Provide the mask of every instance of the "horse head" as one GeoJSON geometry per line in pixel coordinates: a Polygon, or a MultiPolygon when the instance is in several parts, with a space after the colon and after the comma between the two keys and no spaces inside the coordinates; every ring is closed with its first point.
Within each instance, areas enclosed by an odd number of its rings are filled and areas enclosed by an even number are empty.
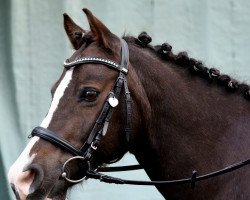
{"type": "MultiPolygon", "coordinates": [[[[128,150],[128,141],[124,133],[124,129],[126,125],[126,104],[124,96],[126,92],[121,91],[127,74],[127,69],[122,69],[118,66],[123,58],[121,50],[122,46],[121,39],[115,35],[87,9],[83,9],[87,17],[90,28],[90,32],[85,30],[79,26],[66,14],[64,14],[64,27],[68,37],[75,51],[71,57],[66,60],[64,69],[61,76],[51,89],[52,101],[47,115],[39,127],[32,132],[32,138],[20,156],[12,166],[9,171],[8,177],[14,191],[18,199],[36,199],[55,198],[64,199],[68,188],[75,184],[62,178],[62,172],[67,173],[67,179],[79,179],[84,178],[86,170],[90,167],[94,169],[101,165],[121,158],[128,150]],[[69,162],[63,167],[63,164],[74,156],[79,154],[87,158],[86,151],[91,151],[91,159],[76,159],[69,162]],[[55,144],[52,140],[59,140],[72,147],[72,151],[68,151],[55,144]],[[105,131],[107,134],[98,147],[93,142],[99,141],[97,137],[103,136],[105,131]],[[111,119],[112,109],[117,106],[111,119]],[[116,97],[118,89],[121,94],[120,97],[116,97]],[[85,149],[80,148],[87,143],[85,149]],[[121,79],[123,84],[117,84],[121,79]],[[75,154],[74,150],[80,150],[75,154]],[[91,139],[91,143],[87,142],[91,139]]],[[[133,132],[138,132],[141,126],[142,120],[140,116],[141,111],[137,109],[133,109],[133,113],[131,127],[131,142],[133,139],[133,132]]],[[[134,94],[135,90],[140,91],[140,84],[135,82],[135,75],[131,72],[128,77],[128,82],[132,83],[130,103],[136,108],[134,99],[141,93],[134,94]]],[[[131,64],[127,61],[127,67],[131,64]]]]}

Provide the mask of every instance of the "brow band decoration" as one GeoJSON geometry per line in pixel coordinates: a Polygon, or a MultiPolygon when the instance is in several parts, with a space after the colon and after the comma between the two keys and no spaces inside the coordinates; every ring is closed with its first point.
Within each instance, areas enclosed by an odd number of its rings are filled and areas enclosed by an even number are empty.
{"type": "Polygon", "coordinates": [[[74,61],[70,62],[65,61],[64,63],[64,67],[67,69],[68,69],[77,65],[81,64],[94,63],[103,64],[107,66],[111,67],[126,74],[128,73],[128,70],[125,68],[120,66],[120,65],[113,61],[106,59],[95,57],[84,57],[86,58],[81,58],[74,61]]]}

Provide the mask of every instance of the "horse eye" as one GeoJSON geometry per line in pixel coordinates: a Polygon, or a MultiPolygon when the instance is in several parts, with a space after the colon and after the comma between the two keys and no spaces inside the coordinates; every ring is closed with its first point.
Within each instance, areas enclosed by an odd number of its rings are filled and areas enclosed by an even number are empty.
{"type": "Polygon", "coordinates": [[[93,88],[83,88],[85,89],[81,90],[78,98],[78,101],[83,101],[83,100],[85,101],[92,102],[96,100],[99,94],[100,93],[93,88]]]}

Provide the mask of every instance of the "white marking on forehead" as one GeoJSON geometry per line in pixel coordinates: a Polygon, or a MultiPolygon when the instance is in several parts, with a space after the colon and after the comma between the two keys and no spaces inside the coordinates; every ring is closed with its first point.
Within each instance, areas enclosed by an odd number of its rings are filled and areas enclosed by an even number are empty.
{"type": "MultiPolygon", "coordinates": [[[[20,182],[24,175],[23,170],[24,167],[32,162],[36,155],[37,154],[32,154],[30,157],[30,152],[35,143],[39,141],[39,137],[35,136],[30,140],[30,141],[21,154],[15,162],[11,167],[8,174],[8,178],[9,182],[14,184],[18,192],[26,197],[29,193],[29,189],[30,185],[25,185],[21,182],[20,182]]],[[[68,86],[72,78],[73,70],[75,68],[68,69],[64,77],[61,81],[55,92],[48,114],[42,122],[40,126],[44,128],[48,127],[52,119],[53,115],[57,108],[60,100],[64,94],[65,90],[68,86]]]]}
{"type": "Polygon", "coordinates": [[[47,128],[49,125],[52,119],[54,113],[58,106],[59,102],[65,91],[65,90],[70,82],[72,78],[73,70],[73,68],[70,68],[66,73],[64,77],[57,88],[55,92],[53,100],[51,104],[51,106],[47,115],[43,121],[42,122],[40,126],[44,128],[47,128]]]}

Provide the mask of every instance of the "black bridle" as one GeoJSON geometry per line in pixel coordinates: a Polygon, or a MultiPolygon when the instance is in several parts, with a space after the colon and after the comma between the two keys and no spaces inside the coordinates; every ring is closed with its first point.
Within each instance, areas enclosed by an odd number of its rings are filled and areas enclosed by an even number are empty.
{"type": "Polygon", "coordinates": [[[75,156],[66,161],[63,167],[63,172],[62,177],[71,182],[79,182],[83,179],[77,180],[70,180],[64,170],[65,166],[71,161],[75,159],[80,159],[86,161],[90,161],[94,152],[97,148],[99,144],[102,139],[106,134],[112,114],[114,109],[118,104],[118,99],[120,94],[123,87],[125,92],[126,108],[126,120],[125,131],[126,139],[129,140],[129,135],[131,115],[131,99],[127,83],[127,78],[129,59],[129,52],[128,47],[126,42],[122,38],[121,43],[121,63],[119,64],[111,60],[97,57],[84,57],[72,62],[64,62],[64,68],[68,69],[82,65],[91,63],[96,64],[102,64],[111,68],[115,70],[119,71],[119,75],[112,89],[109,94],[99,115],[86,141],[80,149],[75,147],[67,141],[60,137],[54,132],[45,128],[41,127],[36,127],[32,132],[30,137],[37,136],[67,151],[75,156]]]}
{"type": "Polygon", "coordinates": [[[101,181],[109,183],[140,185],[174,185],[178,184],[191,183],[191,187],[194,188],[195,182],[207,179],[233,171],[249,164],[250,164],[250,159],[231,165],[223,169],[204,175],[197,177],[197,173],[194,169],[191,178],[166,181],[148,181],[126,180],[108,176],[99,172],[125,171],[130,170],[143,169],[140,165],[125,166],[117,167],[101,167],[96,170],[91,169],[90,162],[93,157],[93,154],[102,139],[106,134],[114,108],[118,105],[118,99],[122,89],[124,87],[126,104],[126,118],[125,133],[127,141],[129,141],[129,133],[131,126],[131,99],[127,83],[127,79],[129,59],[129,50],[126,42],[122,38],[121,43],[121,63],[119,64],[111,60],[95,57],[84,57],[72,62],[65,62],[63,66],[67,69],[90,63],[97,64],[102,64],[118,71],[119,71],[119,75],[104,104],[103,108],[98,117],[91,132],[83,146],[79,149],[75,147],[65,140],[61,138],[54,132],[42,127],[36,127],[31,133],[30,137],[37,136],[57,146],[70,153],[75,156],[65,162],[62,169],[62,178],[63,178],[72,183],[77,183],[87,178],[99,179],[101,181]],[[68,177],[65,168],[68,163],[75,159],[79,159],[89,164],[84,177],[78,180],[73,180],[68,177]]]}

